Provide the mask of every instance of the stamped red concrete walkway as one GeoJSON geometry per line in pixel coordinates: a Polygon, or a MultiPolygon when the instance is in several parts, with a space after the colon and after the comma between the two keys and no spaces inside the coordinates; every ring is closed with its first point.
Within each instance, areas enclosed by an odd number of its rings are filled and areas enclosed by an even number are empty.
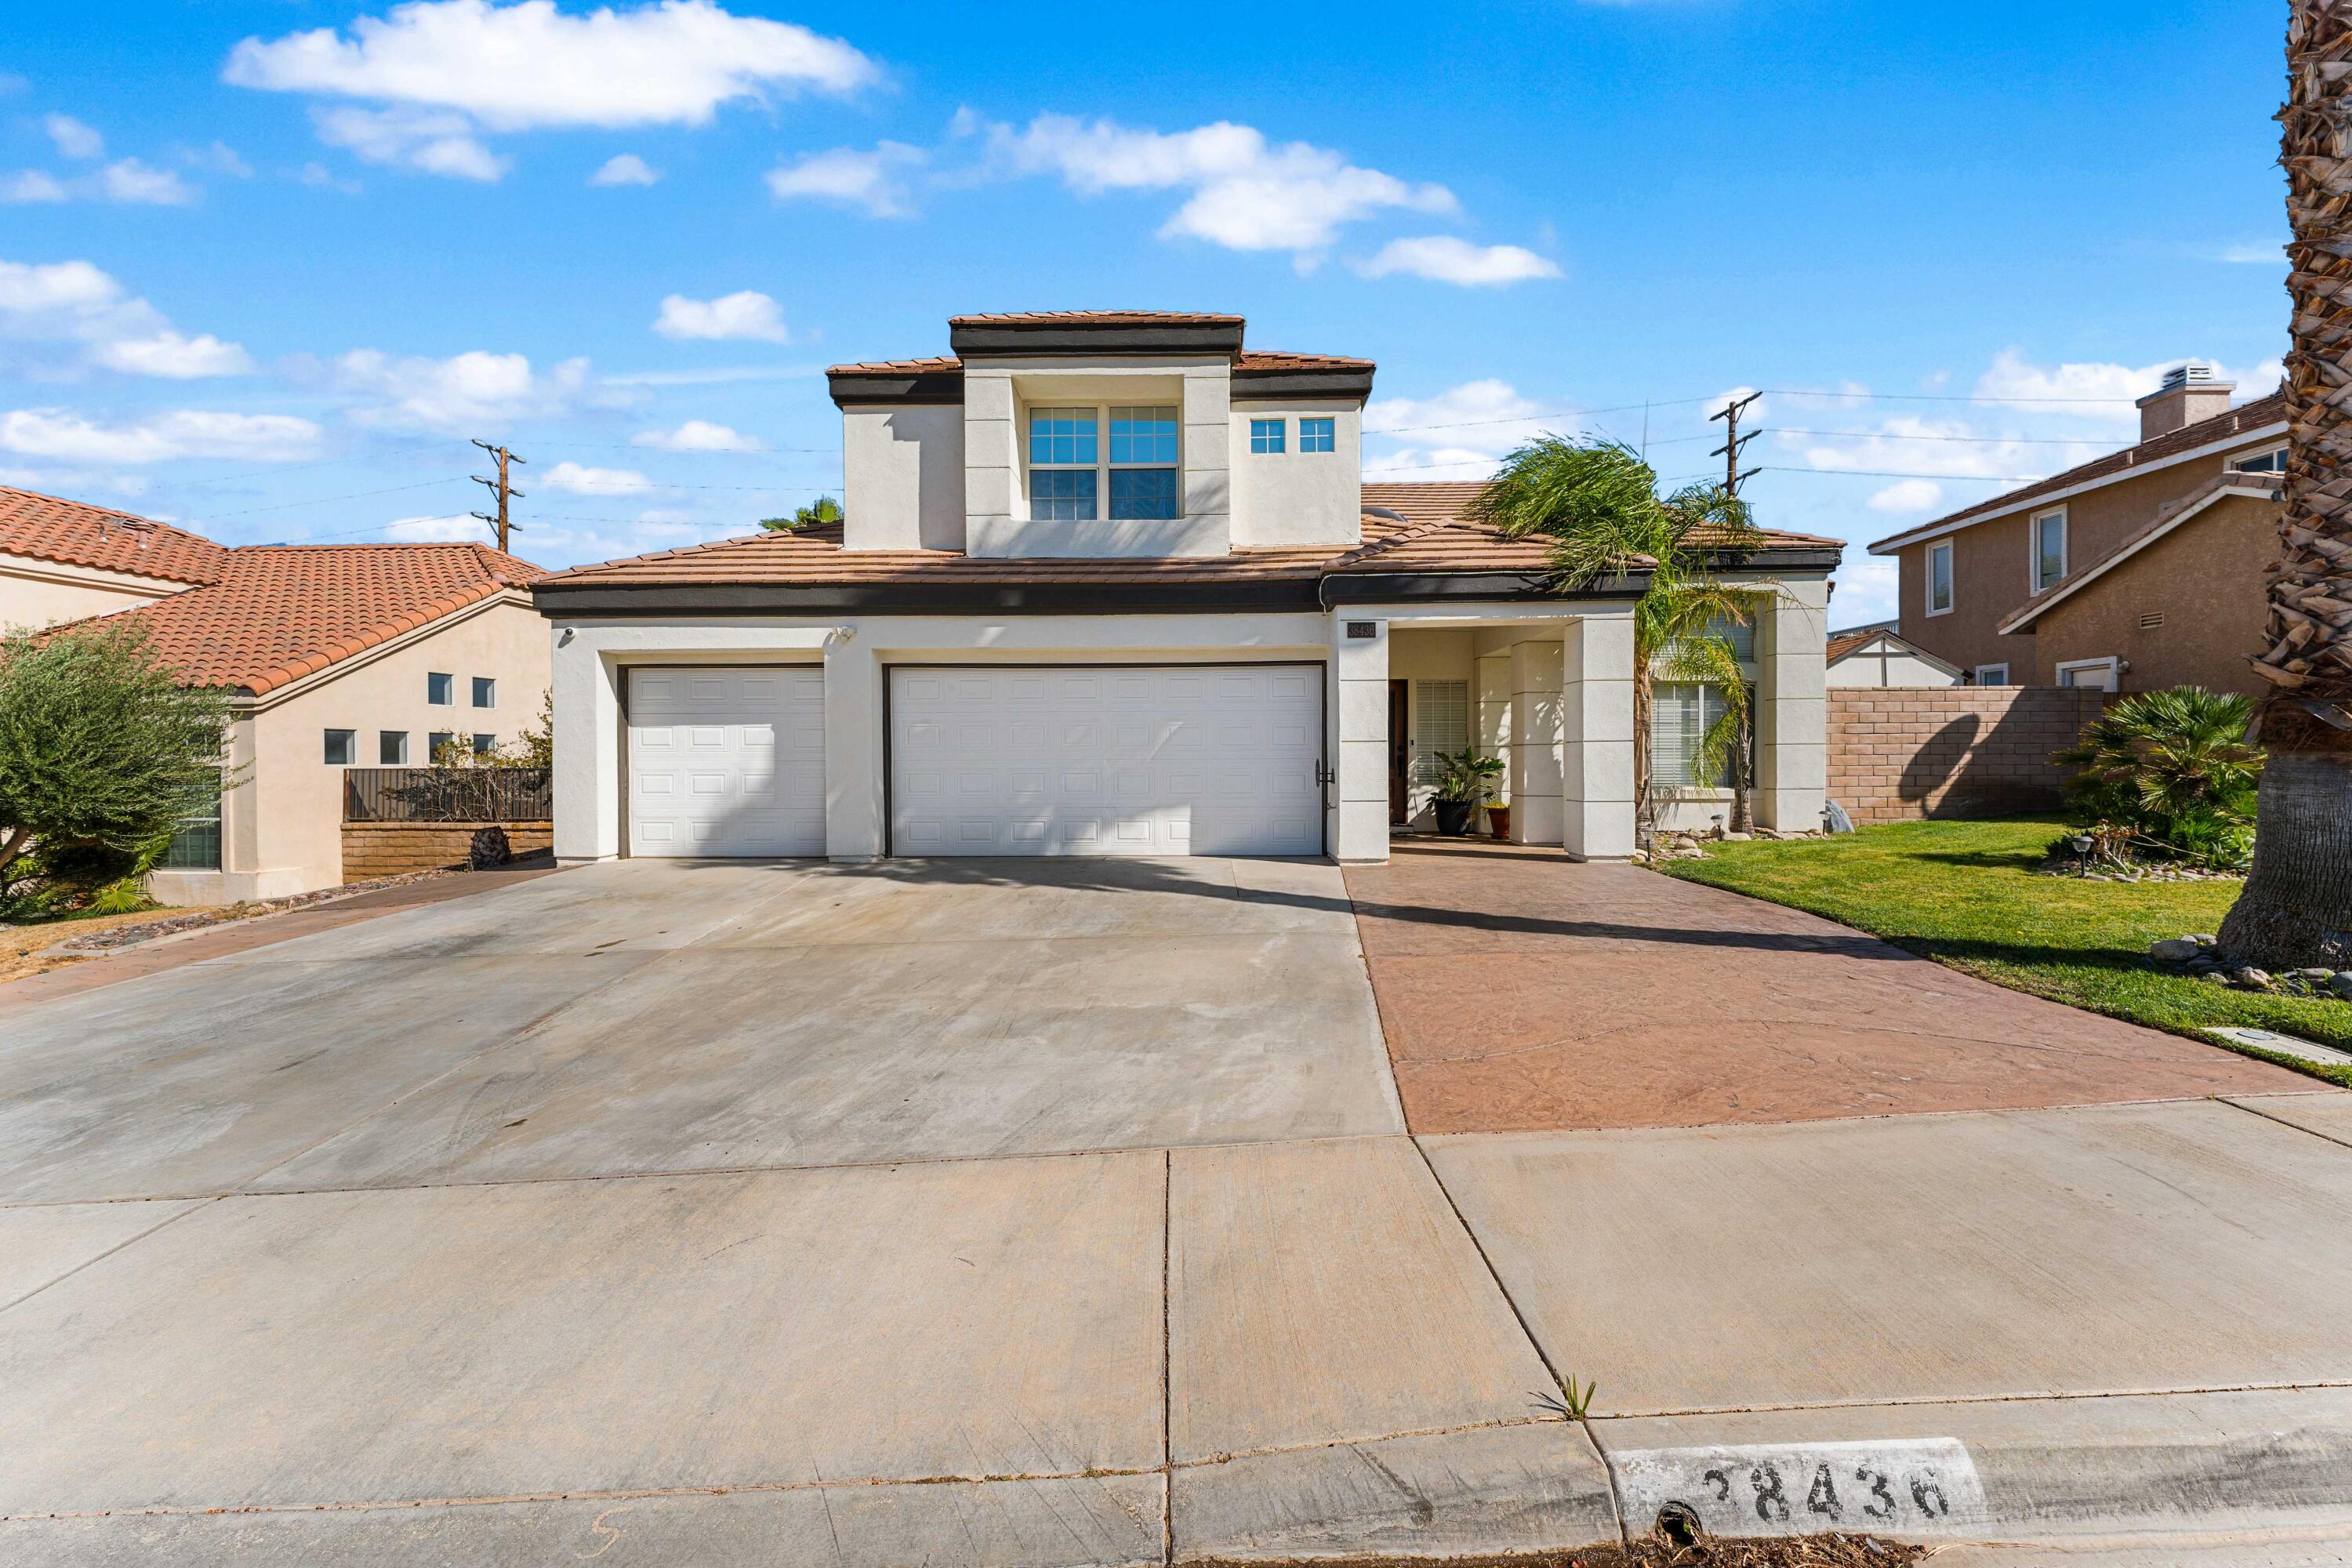
{"type": "Polygon", "coordinates": [[[1345,874],[1409,1125],[1417,1133],[1694,1126],[1921,1112],[2020,1109],[2314,1089],[2308,1079],[2210,1047],[2102,1017],[1979,981],[1826,920],[1633,867],[1578,864],[1551,852],[1486,842],[1398,845],[1390,865],[1350,868],[1345,874]]]}

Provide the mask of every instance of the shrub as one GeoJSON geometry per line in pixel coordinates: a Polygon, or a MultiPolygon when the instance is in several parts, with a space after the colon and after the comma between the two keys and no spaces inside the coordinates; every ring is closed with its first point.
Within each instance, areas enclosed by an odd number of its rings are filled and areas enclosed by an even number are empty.
{"type": "Polygon", "coordinates": [[[2123,697],[2084,730],[2077,745],[2053,754],[2053,762],[2078,769],[2068,788],[2077,820],[2091,826],[2113,826],[2129,831],[2137,846],[2219,867],[2242,867],[2251,857],[2255,799],[2263,754],[2244,739],[2253,709],[2252,698],[2181,687],[2123,697]]]}

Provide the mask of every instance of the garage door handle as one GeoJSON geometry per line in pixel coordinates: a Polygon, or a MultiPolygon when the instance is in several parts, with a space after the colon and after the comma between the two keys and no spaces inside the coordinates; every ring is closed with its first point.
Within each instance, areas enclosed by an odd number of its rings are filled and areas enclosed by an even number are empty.
{"type": "Polygon", "coordinates": [[[1321,761],[1318,761],[1315,766],[1315,781],[1318,785],[1327,786],[1337,783],[1336,771],[1321,761]]]}

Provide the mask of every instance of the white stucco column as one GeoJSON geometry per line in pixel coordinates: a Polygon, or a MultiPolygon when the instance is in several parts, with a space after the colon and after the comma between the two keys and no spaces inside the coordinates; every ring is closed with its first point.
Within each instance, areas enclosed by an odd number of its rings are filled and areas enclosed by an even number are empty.
{"type": "Polygon", "coordinates": [[[1826,784],[1826,632],[1828,585],[1825,580],[1783,582],[1759,615],[1758,644],[1759,682],[1754,811],[1758,825],[1788,831],[1819,828],[1826,784]]]}
{"type": "Polygon", "coordinates": [[[621,668],[602,655],[593,637],[559,627],[552,629],[551,689],[554,734],[558,737],[552,783],[554,853],[560,864],[575,864],[614,858],[620,851],[621,668]]]}
{"type": "Polygon", "coordinates": [[[1561,700],[1562,641],[1549,635],[1533,635],[1511,647],[1508,662],[1511,700],[1507,771],[1511,799],[1511,839],[1521,844],[1554,845],[1561,843],[1561,700]]]}
{"type": "Polygon", "coordinates": [[[840,628],[828,635],[823,648],[825,724],[825,843],[828,860],[856,863],[875,859],[888,852],[886,813],[883,669],[877,650],[851,628],[840,628]]]}
{"type": "Polygon", "coordinates": [[[1360,615],[1349,616],[1344,608],[1333,611],[1330,619],[1331,656],[1329,743],[1337,781],[1329,789],[1329,845],[1333,857],[1344,863],[1378,863],[1389,858],[1389,622],[1360,615]],[[1351,635],[1370,628],[1370,636],[1351,635]]]}
{"type": "Polygon", "coordinates": [[[1561,646],[1561,844],[1570,856],[1584,860],[1623,860],[1635,847],[1633,731],[1633,626],[1631,607],[1605,609],[1567,623],[1561,646]]]}

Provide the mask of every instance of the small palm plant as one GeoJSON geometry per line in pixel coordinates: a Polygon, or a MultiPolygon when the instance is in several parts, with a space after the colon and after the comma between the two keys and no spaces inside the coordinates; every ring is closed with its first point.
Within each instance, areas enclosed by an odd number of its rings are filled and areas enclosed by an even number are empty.
{"type": "Polygon", "coordinates": [[[2244,739],[2254,707],[2250,698],[2189,686],[2125,696],[2084,730],[2076,746],[2053,753],[2053,762],[2079,770],[2068,786],[2084,820],[2126,826],[2164,850],[2219,865],[2242,865],[2251,849],[2252,820],[2264,753],[2244,739]]]}

